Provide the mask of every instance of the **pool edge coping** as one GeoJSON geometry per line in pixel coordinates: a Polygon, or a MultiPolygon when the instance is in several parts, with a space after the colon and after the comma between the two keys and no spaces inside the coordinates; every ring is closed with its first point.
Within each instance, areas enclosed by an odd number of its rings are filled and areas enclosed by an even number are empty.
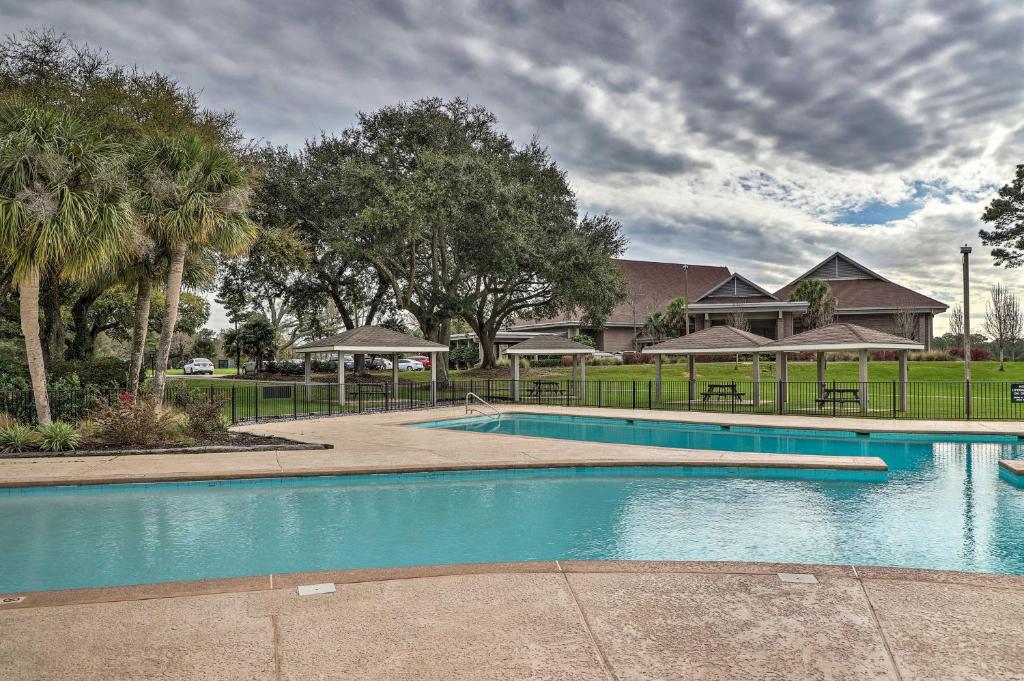
{"type": "Polygon", "coordinates": [[[25,600],[0,606],[0,614],[26,609],[134,601],[294,589],[301,585],[322,583],[343,584],[371,583],[415,579],[503,574],[592,574],[611,573],[664,574],[668,573],[749,576],[772,576],[781,573],[808,573],[816,576],[859,580],[918,582],[936,584],[948,584],[1014,591],[1024,590],[1024,576],[982,572],[969,572],[878,566],[722,561],[551,560],[517,562],[444,564],[383,568],[363,568],[274,574],[116,586],[8,593],[0,594],[0,598],[20,597],[25,600]]]}
{"type": "MultiPolygon", "coordinates": [[[[893,424],[880,423],[881,419],[852,416],[845,417],[731,413],[635,409],[607,407],[576,407],[552,406],[545,411],[543,405],[500,404],[495,406],[499,413],[516,413],[543,416],[560,415],[593,418],[622,419],[660,423],[698,424],[725,427],[744,427],[818,431],[836,430],[858,433],[913,434],[926,435],[988,435],[1024,438],[1024,427],[1016,430],[1000,429],[1016,421],[924,420],[892,420],[907,428],[898,428],[893,424]],[[821,424],[789,423],[786,419],[814,419],[821,424]],[[932,427],[914,428],[917,424],[937,422],[947,424],[939,428],[932,427]],[[963,429],[963,425],[976,425],[987,429],[976,431],[963,429]],[[602,415],[578,412],[590,411],[613,412],[602,415]],[[694,415],[698,418],[678,418],[683,415],[694,415]],[[723,415],[740,421],[722,420],[723,415]],[[856,425],[840,425],[851,421],[857,421],[856,425]],[[664,414],[666,418],[657,418],[656,414],[664,414]],[[763,419],[766,423],[756,420],[763,419]]],[[[448,407],[440,407],[417,412],[417,418],[395,422],[391,425],[409,427],[440,420],[454,420],[473,416],[439,419],[426,415],[448,407]]]]}

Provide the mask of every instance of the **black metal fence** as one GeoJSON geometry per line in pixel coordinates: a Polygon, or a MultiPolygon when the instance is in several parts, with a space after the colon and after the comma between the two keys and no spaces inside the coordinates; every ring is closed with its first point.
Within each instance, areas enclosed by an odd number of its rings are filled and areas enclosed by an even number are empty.
{"type": "MultiPolygon", "coordinates": [[[[640,381],[589,380],[585,383],[551,380],[512,381],[507,379],[461,379],[447,382],[368,383],[328,384],[324,383],[248,382],[197,385],[185,380],[167,383],[167,401],[180,404],[186,391],[196,398],[222,402],[225,417],[235,423],[359,413],[409,410],[464,402],[470,392],[491,403],[735,413],[943,420],[1024,420],[1024,402],[1014,402],[1014,384],[1005,382],[910,382],[901,387],[898,382],[788,382],[640,381]]],[[[53,419],[75,421],[87,416],[102,399],[117,400],[117,389],[51,390],[50,401],[53,419]]],[[[0,391],[0,411],[30,423],[35,417],[31,391],[0,391]]],[[[1024,400],[1024,389],[1016,397],[1024,400]]]]}

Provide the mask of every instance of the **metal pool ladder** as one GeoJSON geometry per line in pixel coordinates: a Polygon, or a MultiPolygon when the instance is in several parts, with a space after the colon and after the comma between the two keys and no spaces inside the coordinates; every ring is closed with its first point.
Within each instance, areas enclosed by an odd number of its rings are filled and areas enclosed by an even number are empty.
{"type": "Polygon", "coordinates": [[[500,413],[495,407],[479,396],[471,392],[467,392],[465,400],[465,414],[477,413],[492,418],[500,418],[500,413]],[[485,411],[481,406],[489,410],[485,411]]]}

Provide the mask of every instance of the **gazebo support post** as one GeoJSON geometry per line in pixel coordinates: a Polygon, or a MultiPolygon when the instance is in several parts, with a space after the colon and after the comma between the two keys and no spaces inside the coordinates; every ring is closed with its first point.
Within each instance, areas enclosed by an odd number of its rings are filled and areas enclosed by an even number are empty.
{"type": "Polygon", "coordinates": [[[519,354],[513,354],[512,365],[512,385],[513,401],[518,403],[520,394],[519,387],[520,365],[520,358],[519,354]]]}
{"type": "Polygon", "coordinates": [[[818,399],[824,399],[826,367],[825,356],[825,351],[818,351],[816,354],[816,362],[818,391],[818,399]]]}
{"type": "Polygon", "coordinates": [[[431,378],[430,397],[432,406],[436,406],[437,402],[437,368],[438,352],[430,352],[431,368],[431,378]]]}
{"type": "Polygon", "coordinates": [[[655,396],[660,402],[662,394],[662,356],[660,353],[655,355],[655,396]]]}
{"type": "Polygon", "coordinates": [[[338,363],[337,375],[338,379],[338,390],[339,412],[344,410],[345,402],[345,374],[344,357],[342,351],[337,351],[338,363]]]}
{"type": "Polygon", "coordinates": [[[901,350],[898,354],[898,407],[900,412],[907,412],[907,397],[908,371],[907,358],[908,354],[906,350],[901,350]]]}
{"type": "Polygon", "coordinates": [[[687,356],[688,378],[688,401],[691,402],[696,399],[696,381],[695,360],[695,356],[691,354],[687,356]]]}
{"type": "Polygon", "coordinates": [[[312,389],[311,380],[311,365],[312,361],[311,356],[312,353],[306,352],[304,355],[304,378],[306,399],[308,402],[311,398],[312,389]]]}
{"type": "Polygon", "coordinates": [[[580,394],[585,404],[586,396],[586,355],[579,355],[580,369],[580,394]]]}
{"type": "Polygon", "coordinates": [[[788,396],[788,371],[787,356],[785,352],[777,352],[776,355],[777,392],[776,396],[777,410],[780,414],[784,412],[788,396]]]}
{"type": "Polygon", "coordinates": [[[393,394],[395,398],[397,398],[399,381],[399,377],[398,354],[392,354],[392,372],[393,394]]]}
{"type": "Polygon", "coordinates": [[[861,411],[864,412],[868,411],[869,404],[868,395],[868,352],[866,348],[859,351],[859,365],[860,403],[861,411]]]}
{"type": "Polygon", "coordinates": [[[759,353],[755,351],[752,356],[752,401],[755,408],[759,406],[761,401],[761,387],[760,364],[760,358],[759,353]]]}

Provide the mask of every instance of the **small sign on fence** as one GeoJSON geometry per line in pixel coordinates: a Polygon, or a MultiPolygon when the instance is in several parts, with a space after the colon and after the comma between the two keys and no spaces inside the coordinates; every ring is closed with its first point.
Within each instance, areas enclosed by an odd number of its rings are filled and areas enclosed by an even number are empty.
{"type": "Polygon", "coordinates": [[[1012,403],[1024,403],[1024,383],[1012,383],[1009,385],[1010,389],[1010,398],[1012,403]]]}
{"type": "Polygon", "coordinates": [[[293,389],[291,385],[282,385],[278,386],[263,386],[263,399],[274,399],[291,398],[293,389]]]}

